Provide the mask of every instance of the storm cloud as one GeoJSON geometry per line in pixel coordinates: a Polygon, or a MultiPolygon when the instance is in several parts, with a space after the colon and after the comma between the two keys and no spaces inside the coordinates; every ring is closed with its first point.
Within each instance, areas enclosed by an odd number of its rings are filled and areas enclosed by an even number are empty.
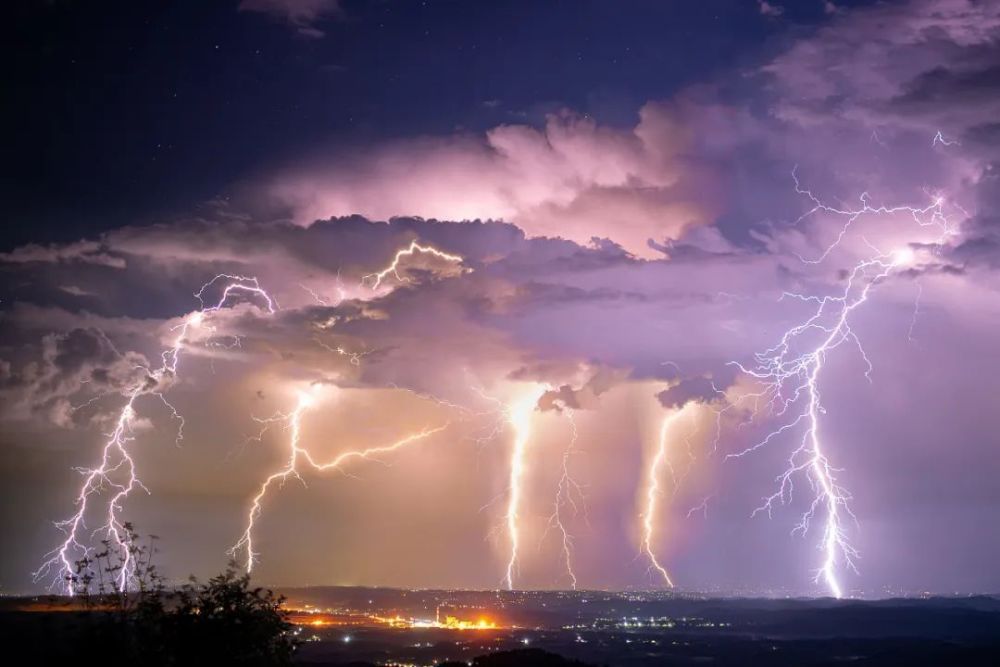
{"type": "MultiPolygon", "coordinates": [[[[869,592],[891,585],[955,591],[995,587],[1000,538],[987,528],[1000,505],[993,399],[1000,387],[994,338],[1000,324],[1000,149],[996,129],[1000,10],[995,3],[926,0],[833,12],[818,30],[793,36],[769,59],[641,105],[631,126],[610,126],[569,110],[549,114],[543,124],[509,123],[485,131],[405,138],[332,155],[312,150],[234,186],[233,198],[157,224],[125,226],[77,242],[21,246],[1,255],[0,395],[6,487],[3,533],[31,535],[29,549],[3,563],[4,586],[29,589],[31,567],[58,533],[38,530],[71,507],[76,466],[90,465],[127,388],[141,383],[200,302],[193,294],[219,274],[255,277],[278,305],[272,313],[250,293],[209,314],[184,339],[176,377],[147,389],[135,442],[149,492],[129,508],[140,525],[181,535],[167,555],[179,571],[213,569],[239,535],[248,500],[266,472],[284,460],[287,432],[260,422],[293,409],[300,392],[315,391],[319,407],[307,413],[303,436],[319,456],[389,442],[414,429],[443,428],[420,446],[279,492],[261,520],[262,577],[277,582],[495,587],[504,553],[496,535],[510,433],[501,408],[530,388],[535,394],[536,440],[528,477],[526,534],[543,545],[524,565],[524,585],[546,587],[560,581],[552,544],[542,542],[558,464],[570,435],[568,414],[580,439],[574,467],[592,514],[574,519],[580,580],[593,587],[647,584],[645,568],[636,564],[636,489],[662,416],[691,403],[696,409],[672,452],[680,474],[663,512],[672,539],[663,551],[678,579],[690,588],[746,581],[809,593],[816,535],[788,538],[805,498],[796,497],[769,521],[749,514],[772,489],[796,436],[735,462],[728,457],[767,436],[769,414],[726,405],[754,384],[733,362],[752,365],[754,354],[781,344],[783,332],[808,319],[818,299],[842,293],[850,268],[873,253],[914,252],[910,266],[881,280],[851,322],[856,339],[825,360],[823,431],[852,491],[863,567],[850,586],[869,592]],[[413,242],[453,258],[415,251],[377,283],[371,279],[413,242]],[[183,440],[177,443],[177,418],[155,395],[161,391],[184,418],[183,440]],[[928,543],[950,551],[921,561],[928,543]],[[713,497],[704,516],[688,510],[713,497]]],[[[245,3],[242,9],[265,12],[310,35],[316,18],[338,3],[245,3]]],[[[761,11],[780,21],[776,4],[761,3],[761,11]]]]}

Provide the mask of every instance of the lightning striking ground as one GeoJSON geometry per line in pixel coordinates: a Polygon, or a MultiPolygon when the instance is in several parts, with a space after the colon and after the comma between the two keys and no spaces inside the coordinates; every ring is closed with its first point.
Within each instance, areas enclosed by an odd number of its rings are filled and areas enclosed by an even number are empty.
{"type": "Polygon", "coordinates": [[[503,584],[509,590],[513,590],[515,577],[517,571],[521,537],[520,516],[523,493],[523,479],[525,470],[527,451],[531,436],[531,420],[539,399],[545,390],[545,386],[537,386],[534,391],[529,391],[508,405],[506,412],[508,422],[514,433],[514,441],[511,449],[507,495],[507,508],[504,516],[509,544],[509,554],[503,584]]]}
{"type": "Polygon", "coordinates": [[[121,591],[128,590],[133,581],[135,565],[125,540],[126,528],[121,516],[122,506],[127,497],[137,488],[148,491],[139,478],[130,448],[132,429],[137,415],[136,404],[140,398],[147,395],[156,397],[170,410],[173,417],[180,420],[178,439],[183,435],[183,419],[162,393],[176,379],[181,353],[191,329],[205,324],[205,318],[222,309],[236,294],[258,299],[269,313],[275,312],[277,304],[253,277],[220,274],[202,286],[194,295],[202,305],[200,309],[184,317],[181,323],[171,330],[177,332],[170,346],[161,353],[161,365],[157,368],[137,367],[139,378],[122,392],[125,402],[101,451],[101,457],[97,467],[77,469],[85,477],[74,503],[77,510],[68,518],[55,524],[66,536],[63,542],[46,556],[46,560],[34,574],[36,582],[50,575],[54,576],[53,586],[62,581],[67,595],[74,595],[74,581],[78,566],[83,567],[93,551],[82,534],[86,529],[86,516],[93,497],[108,489],[112,491],[104,517],[104,523],[92,532],[92,537],[99,534],[118,555],[121,567],[114,576],[114,585],[121,591]],[[212,305],[205,305],[205,294],[219,282],[225,283],[220,298],[212,305]]]}
{"type": "Polygon", "coordinates": [[[245,529],[237,542],[230,550],[230,555],[236,558],[241,554],[245,554],[244,567],[247,573],[252,571],[259,555],[254,546],[254,529],[263,509],[263,503],[273,485],[280,487],[291,477],[305,484],[300,469],[303,464],[317,473],[321,473],[333,470],[342,470],[347,463],[358,459],[371,460],[383,454],[388,454],[425,439],[446,429],[451,423],[419,430],[389,444],[346,451],[325,462],[316,461],[309,449],[301,445],[302,417],[317,402],[312,392],[300,392],[294,409],[288,413],[280,413],[272,417],[258,420],[267,428],[276,423],[282,423],[289,432],[288,445],[288,457],[283,467],[266,478],[251,501],[246,520],[245,529]]]}
{"type": "MultiPolygon", "coordinates": [[[[326,462],[317,462],[306,447],[301,446],[301,422],[303,414],[314,404],[315,399],[311,392],[301,392],[298,397],[295,408],[290,413],[280,413],[270,418],[256,420],[265,426],[258,439],[273,424],[282,422],[289,431],[288,456],[283,467],[265,478],[251,502],[246,519],[245,530],[229,552],[235,558],[244,553],[244,565],[246,572],[251,573],[259,555],[254,548],[254,530],[263,510],[263,503],[270,489],[277,484],[280,488],[291,476],[305,484],[300,472],[302,462],[314,471],[319,473],[342,469],[345,464],[355,459],[370,459],[380,454],[390,453],[442,431],[449,426],[450,422],[434,428],[424,428],[390,444],[347,451],[326,462]]],[[[417,253],[423,253],[458,264],[465,260],[460,256],[444,252],[432,246],[422,245],[415,240],[406,247],[398,250],[385,268],[361,278],[361,287],[367,285],[376,293],[390,274],[402,283],[407,279],[399,273],[401,261],[417,253]]],[[[367,352],[351,352],[339,345],[335,347],[315,339],[322,348],[348,359],[353,366],[359,366],[367,352]]],[[[326,300],[308,286],[299,285],[321,305],[328,305],[326,300]]],[[[342,287],[338,273],[338,304],[348,298],[346,290],[342,287]]],[[[365,294],[357,298],[364,300],[371,297],[365,294]]]]}
{"type": "Polygon", "coordinates": [[[570,462],[575,451],[578,438],[578,431],[573,413],[570,408],[564,408],[564,413],[570,423],[571,437],[567,446],[563,451],[561,462],[561,473],[553,504],[553,511],[549,518],[547,531],[552,528],[557,531],[560,537],[561,551],[566,574],[573,590],[577,589],[578,580],[573,565],[573,538],[568,530],[563,516],[568,506],[576,516],[579,512],[580,505],[583,501],[583,493],[579,484],[570,473],[570,462]]]}
{"type": "MultiPolygon", "coordinates": [[[[823,582],[833,597],[843,597],[844,589],[838,574],[843,567],[855,571],[859,552],[849,539],[847,523],[856,519],[850,508],[851,495],[837,477],[842,471],[833,465],[821,432],[820,417],[826,412],[821,401],[820,379],[830,354],[844,344],[856,346],[867,368],[866,377],[871,378],[872,364],[851,324],[851,314],[868,301],[872,290],[894,273],[916,263],[917,256],[912,246],[906,243],[890,253],[882,251],[865,241],[873,254],[858,261],[847,274],[843,290],[832,297],[785,293],[783,297],[814,305],[815,309],[806,320],[786,331],[776,345],[756,355],[751,366],[734,363],[741,371],[761,384],[761,390],[739,397],[737,401],[750,400],[757,406],[761,405],[780,420],[779,426],[757,443],[739,452],[728,454],[727,458],[743,458],[784,434],[802,427],[803,433],[798,445],[790,454],[787,468],[777,477],[778,487],[752,514],[771,513],[776,503],[784,504],[791,501],[796,475],[805,474],[814,492],[813,499],[792,532],[805,534],[821,512],[824,520],[819,548],[823,556],[813,581],[823,582]]],[[[796,192],[809,198],[813,205],[799,220],[819,212],[843,218],[845,222],[833,242],[815,259],[802,262],[816,264],[827,258],[844,240],[852,225],[865,215],[887,216],[906,215],[920,227],[935,229],[940,233],[935,242],[939,246],[954,229],[943,211],[944,199],[936,196],[927,206],[871,206],[867,193],[861,195],[861,206],[854,210],[825,205],[809,191],[802,188],[795,177],[796,192]]]]}
{"type": "Polygon", "coordinates": [[[667,586],[672,588],[674,584],[665,567],[660,563],[654,548],[657,523],[657,509],[664,494],[661,488],[661,477],[665,470],[674,478],[673,467],[668,457],[668,437],[674,424],[679,421],[687,408],[688,404],[664,416],[658,433],[657,444],[654,454],[646,470],[645,481],[644,504],[641,514],[641,549],[650,562],[650,569],[656,571],[667,586]]]}

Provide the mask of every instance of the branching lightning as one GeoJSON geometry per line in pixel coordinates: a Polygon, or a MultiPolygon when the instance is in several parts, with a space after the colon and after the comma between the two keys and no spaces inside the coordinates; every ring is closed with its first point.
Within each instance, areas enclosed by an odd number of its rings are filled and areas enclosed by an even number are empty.
{"type": "Polygon", "coordinates": [[[657,509],[664,494],[661,488],[661,478],[665,470],[676,483],[672,464],[668,457],[668,438],[671,433],[673,425],[678,422],[687,409],[687,405],[670,413],[662,420],[658,435],[656,448],[647,468],[645,478],[644,507],[641,513],[641,549],[650,562],[650,569],[656,571],[666,585],[672,588],[674,584],[665,567],[660,563],[653,546],[656,535],[657,517],[657,509]]]}
{"type": "Polygon", "coordinates": [[[251,572],[259,556],[254,547],[254,529],[263,509],[263,503],[270,489],[276,484],[279,488],[291,477],[305,484],[300,474],[300,466],[305,465],[319,473],[335,470],[341,471],[347,463],[359,459],[372,460],[383,454],[388,454],[425,439],[446,429],[450,423],[431,428],[423,428],[389,444],[346,451],[325,462],[318,462],[308,449],[301,445],[301,425],[303,414],[315,404],[316,398],[309,392],[301,392],[298,397],[295,408],[290,413],[280,413],[270,418],[259,419],[266,429],[276,423],[282,423],[289,432],[288,445],[288,457],[283,467],[266,478],[251,501],[246,520],[246,527],[239,540],[230,550],[230,554],[236,559],[241,553],[245,554],[244,566],[247,572],[251,572]]]}
{"type": "Polygon", "coordinates": [[[384,280],[391,275],[401,282],[406,282],[406,278],[399,274],[401,260],[419,253],[428,254],[447,261],[459,264],[465,260],[460,256],[447,253],[428,245],[422,245],[415,240],[406,247],[396,252],[393,259],[387,267],[377,272],[363,276],[362,283],[370,285],[373,291],[378,290],[384,280]]]}
{"type": "Polygon", "coordinates": [[[573,565],[573,538],[566,526],[563,516],[568,506],[572,511],[573,515],[578,515],[584,497],[582,489],[570,473],[570,462],[575,451],[578,438],[578,431],[573,413],[570,408],[565,408],[564,413],[568,420],[571,428],[571,437],[562,455],[560,476],[553,504],[553,511],[549,518],[547,531],[552,528],[557,531],[560,537],[562,556],[566,574],[569,579],[572,589],[576,590],[578,582],[573,565]]]}
{"type": "MultiPolygon", "coordinates": [[[[770,514],[776,503],[784,504],[791,500],[796,475],[804,474],[815,494],[792,533],[805,534],[820,514],[824,517],[820,547],[823,556],[814,581],[824,583],[833,596],[840,598],[845,594],[837,573],[844,567],[856,571],[857,550],[848,539],[847,521],[856,521],[849,504],[852,497],[839,480],[840,470],[833,465],[821,433],[820,417],[826,413],[821,401],[820,379],[830,354],[844,344],[856,346],[867,368],[865,376],[871,379],[872,363],[851,326],[851,315],[868,300],[873,288],[901,269],[914,265],[918,257],[910,244],[904,245],[891,252],[882,251],[865,241],[873,254],[858,261],[847,274],[843,290],[832,297],[785,293],[782,298],[795,299],[816,307],[807,319],[786,331],[776,345],[755,355],[753,364],[748,367],[738,363],[733,364],[762,385],[761,389],[738,398],[737,402],[750,399],[756,409],[761,406],[780,420],[778,426],[757,443],[726,458],[741,458],[767,445],[785,433],[803,429],[801,439],[788,458],[788,467],[777,477],[778,489],[752,512],[770,514]]],[[[851,227],[862,215],[907,216],[923,228],[935,228],[941,233],[936,242],[940,243],[954,230],[943,210],[944,198],[936,197],[926,206],[871,206],[867,193],[861,195],[861,206],[855,209],[836,208],[823,203],[795,179],[796,192],[809,198],[813,205],[799,220],[819,212],[843,218],[845,222],[833,242],[814,260],[799,258],[810,265],[823,261],[841,244],[851,227]]]]}
{"type": "MultiPolygon", "coordinates": [[[[542,395],[551,388],[545,384],[538,384],[522,393],[519,397],[507,402],[488,394],[480,387],[472,385],[471,390],[498,407],[489,413],[496,416],[487,434],[477,439],[480,444],[492,441],[505,432],[513,432],[513,440],[509,456],[507,484],[505,490],[482,507],[483,511],[505,497],[506,501],[502,524],[496,529],[505,533],[508,546],[508,556],[502,586],[512,591],[521,553],[522,532],[521,519],[524,491],[524,477],[532,434],[532,416],[542,395]]],[[[566,525],[567,507],[574,515],[586,510],[583,489],[570,473],[570,462],[576,449],[578,433],[572,411],[566,407],[562,409],[570,424],[571,436],[561,458],[560,477],[545,531],[540,540],[541,546],[550,531],[558,531],[563,567],[574,591],[578,582],[573,565],[573,538],[566,525]]]]}
{"type": "MultiPolygon", "coordinates": [[[[317,472],[340,470],[349,462],[356,459],[372,459],[381,454],[387,454],[429,437],[447,428],[451,422],[434,428],[424,428],[390,444],[347,451],[326,462],[318,462],[308,449],[301,445],[301,422],[303,414],[316,401],[310,392],[300,393],[295,408],[289,413],[280,413],[270,418],[256,420],[263,424],[263,430],[258,438],[273,424],[282,422],[289,431],[288,457],[284,466],[264,479],[252,501],[246,517],[245,531],[229,553],[235,558],[245,553],[245,571],[251,572],[259,555],[254,548],[254,529],[263,509],[263,502],[273,485],[282,486],[291,476],[305,484],[300,474],[300,466],[305,465],[317,472]]],[[[406,278],[399,273],[401,261],[419,252],[459,264],[464,261],[462,257],[444,252],[428,245],[422,245],[414,240],[406,247],[398,250],[385,268],[361,278],[361,287],[368,285],[373,292],[378,291],[387,277],[391,275],[401,282],[406,282],[406,278]]],[[[328,351],[348,359],[351,365],[360,366],[362,358],[369,352],[351,352],[340,345],[332,346],[315,337],[315,342],[328,351]]],[[[329,305],[327,301],[312,288],[299,284],[320,305],[329,305]]],[[[348,298],[338,273],[337,281],[338,305],[348,298]]]]}
{"type": "Polygon", "coordinates": [[[68,595],[74,595],[73,577],[76,573],[77,563],[87,559],[93,552],[83,536],[87,512],[92,498],[108,488],[112,492],[104,517],[104,523],[92,532],[91,537],[102,535],[109,548],[117,551],[122,566],[115,576],[115,584],[120,591],[128,590],[134,575],[132,556],[124,541],[125,527],[121,518],[122,504],[136,487],[148,492],[138,477],[135,462],[129,448],[136,416],[136,403],[143,396],[149,395],[157,398],[169,409],[173,418],[179,420],[178,441],[183,435],[183,419],[162,393],[177,375],[181,352],[191,329],[205,325],[205,318],[223,308],[236,294],[258,299],[269,313],[273,313],[277,305],[273,298],[260,286],[256,278],[221,274],[204,285],[194,295],[202,305],[201,309],[186,316],[172,331],[176,332],[171,345],[161,353],[161,365],[157,368],[137,367],[139,378],[130,386],[121,392],[125,402],[103,447],[98,465],[92,468],[78,468],[84,479],[75,501],[76,511],[67,519],[57,522],[56,526],[66,534],[65,540],[46,556],[46,560],[34,574],[36,581],[54,574],[53,586],[62,582],[68,595]],[[205,293],[220,281],[225,284],[218,301],[211,305],[205,305],[205,293]]]}

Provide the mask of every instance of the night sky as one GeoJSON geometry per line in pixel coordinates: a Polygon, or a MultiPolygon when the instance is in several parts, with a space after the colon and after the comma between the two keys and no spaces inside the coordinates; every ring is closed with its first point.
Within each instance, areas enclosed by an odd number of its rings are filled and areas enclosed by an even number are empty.
{"type": "Polygon", "coordinates": [[[794,25],[765,19],[753,2],[739,0],[698,2],[362,2],[358,3],[308,2],[260,3],[269,12],[237,11],[228,3],[178,2],[108,3],[102,11],[74,2],[17,3],[7,77],[17,103],[4,106],[4,125],[15,129],[6,140],[3,193],[11,223],[3,239],[5,248],[28,242],[66,241],[127,224],[157,221],[227,192],[244,180],[313,152],[363,151],[374,143],[417,135],[483,131],[503,123],[544,123],[545,114],[568,108],[614,126],[634,125],[639,107],[648,100],[661,99],[777,49],[790,31],[807,29],[824,19],[822,3],[794,3],[794,25]],[[298,27],[287,15],[297,6],[329,9],[298,27]]]}
{"type": "Polygon", "coordinates": [[[1000,350],[1000,2],[964,0],[885,2],[755,0],[498,2],[247,0],[240,2],[18,2],[7,24],[0,266],[0,592],[42,591],[108,532],[108,514],[162,537],[161,568],[176,579],[218,571],[231,553],[246,567],[248,520],[258,580],[273,584],[353,584],[421,587],[662,588],[732,592],[868,595],[902,592],[996,592],[1000,587],[1000,452],[1000,350]]]}

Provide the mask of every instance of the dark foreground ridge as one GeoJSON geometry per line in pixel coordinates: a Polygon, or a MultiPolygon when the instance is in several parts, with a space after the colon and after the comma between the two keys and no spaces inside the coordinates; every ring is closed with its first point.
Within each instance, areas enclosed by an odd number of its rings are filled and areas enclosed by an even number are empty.
{"type": "MultiPolygon", "coordinates": [[[[520,649],[522,650],[506,651],[490,655],[476,657],[472,661],[472,667],[512,667],[516,666],[531,667],[588,667],[585,663],[575,660],[565,658],[561,656],[538,649],[520,649]]],[[[449,662],[441,663],[440,667],[469,667],[468,662],[451,661],[449,662]]]]}
{"type": "Polygon", "coordinates": [[[1000,599],[988,596],[868,601],[839,601],[827,599],[716,599],[667,593],[439,591],[349,588],[289,589],[282,612],[275,611],[278,597],[262,598],[241,578],[229,575],[193,592],[202,609],[195,613],[154,615],[153,634],[147,624],[121,623],[119,613],[98,608],[69,610],[66,598],[3,599],[0,603],[0,625],[5,646],[26,648],[35,664],[53,664],[98,659],[100,664],[280,664],[286,661],[317,667],[391,665],[502,667],[651,667],[655,665],[755,665],[781,667],[823,665],[1000,665],[1000,599]],[[244,601],[230,608],[254,611],[247,617],[265,621],[261,633],[225,612],[226,600],[244,601]],[[491,619],[488,627],[457,629],[449,621],[491,619]],[[284,655],[279,637],[284,632],[295,648],[284,655]],[[208,608],[220,610],[199,627],[208,608]]]}

